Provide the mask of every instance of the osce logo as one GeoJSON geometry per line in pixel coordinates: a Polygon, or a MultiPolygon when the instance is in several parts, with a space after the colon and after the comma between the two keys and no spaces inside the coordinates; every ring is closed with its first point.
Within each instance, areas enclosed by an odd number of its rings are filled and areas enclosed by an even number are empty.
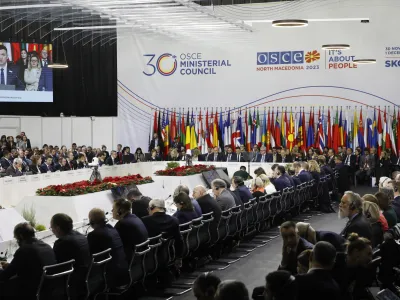
{"type": "Polygon", "coordinates": [[[300,51],[292,51],[270,52],[257,52],[257,65],[266,67],[257,67],[257,71],[265,71],[288,70],[294,70],[315,69],[319,69],[318,65],[312,64],[320,59],[320,53],[316,50],[306,52],[302,50],[300,51]],[[314,65],[307,65],[305,69],[304,65],[305,63],[314,65]]]}
{"type": "Polygon", "coordinates": [[[304,63],[304,51],[284,51],[282,52],[258,52],[257,55],[257,65],[269,65],[290,64],[300,64],[304,63]]]}
{"type": "Polygon", "coordinates": [[[148,57],[149,57],[148,61],[146,65],[148,66],[149,70],[147,71],[143,71],[143,73],[147,76],[151,76],[153,75],[157,72],[164,76],[169,76],[175,73],[175,72],[177,68],[177,61],[176,56],[169,53],[164,53],[159,56],[154,65],[153,61],[155,60],[156,55],[154,54],[146,54],[143,56],[148,57]]]}

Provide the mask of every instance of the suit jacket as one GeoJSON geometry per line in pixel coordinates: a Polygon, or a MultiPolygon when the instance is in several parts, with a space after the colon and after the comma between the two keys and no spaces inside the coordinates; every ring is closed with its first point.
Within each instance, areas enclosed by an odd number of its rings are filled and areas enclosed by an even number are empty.
{"type": "Polygon", "coordinates": [[[277,152],[274,156],[273,154],[273,162],[282,162],[282,155],[278,153],[277,152]]]}
{"type": "Polygon", "coordinates": [[[119,164],[119,159],[118,157],[114,159],[110,156],[105,160],[105,164],[110,166],[119,164]]]}
{"type": "Polygon", "coordinates": [[[338,172],[339,178],[338,176],[337,183],[339,193],[344,194],[344,192],[350,189],[349,181],[348,176],[348,167],[344,167],[346,166],[342,163],[338,163],[335,167],[338,172]]]}
{"type": "Polygon", "coordinates": [[[179,150],[180,152],[180,150],[183,146],[184,145],[180,142],[173,142],[171,146],[171,148],[175,148],[179,150]]]}
{"type": "Polygon", "coordinates": [[[11,64],[9,63],[7,63],[7,77],[5,83],[5,85],[14,85],[16,90],[24,90],[25,88],[24,84],[21,81],[18,77],[18,69],[11,64]]]}
{"type": "MultiPolygon", "coordinates": [[[[160,148],[160,152],[162,153],[163,147],[163,145],[164,147],[163,142],[161,138],[158,138],[158,142],[157,146],[161,147],[160,148]]],[[[150,152],[156,147],[155,144],[155,139],[152,139],[150,143],[149,152],[150,152]]]]}
{"type": "Polygon", "coordinates": [[[223,161],[228,162],[233,161],[231,162],[236,162],[238,158],[236,153],[233,153],[229,154],[228,154],[224,156],[223,161]],[[230,159],[229,160],[229,155],[230,155],[230,159]]]}
{"type": "MultiPolygon", "coordinates": [[[[273,161],[273,157],[272,154],[266,153],[264,158],[264,162],[271,162],[273,161]]],[[[256,158],[255,162],[261,162],[262,160],[262,154],[258,154],[256,158]]]]}
{"type": "Polygon", "coordinates": [[[296,187],[302,183],[299,177],[295,176],[292,177],[294,184],[295,188],[296,187]]]}
{"type": "Polygon", "coordinates": [[[71,160],[67,160],[67,162],[69,165],[71,170],[76,170],[78,168],[77,161],[75,160],[69,161],[71,160]]]}
{"type": "Polygon", "coordinates": [[[296,280],[298,289],[298,295],[297,300],[339,300],[341,299],[340,290],[339,286],[333,278],[330,270],[318,269],[310,269],[307,274],[301,274],[296,276],[296,280]]]}
{"type": "Polygon", "coordinates": [[[138,200],[133,200],[131,201],[132,205],[132,214],[136,215],[137,217],[142,218],[149,215],[148,211],[149,203],[151,200],[151,198],[144,196],[140,196],[142,197],[138,200]]]}
{"type": "MultiPolygon", "coordinates": [[[[209,155],[208,156],[207,161],[215,161],[215,154],[213,153],[209,155]]],[[[223,154],[219,153],[217,155],[216,161],[223,161],[223,154]]]]}
{"type": "Polygon", "coordinates": [[[335,157],[333,156],[328,158],[327,159],[327,163],[332,169],[335,168],[336,165],[335,161],[335,157]]]}
{"type": "Polygon", "coordinates": [[[217,204],[216,200],[209,195],[209,194],[202,195],[204,196],[198,198],[197,201],[204,215],[208,213],[213,212],[213,218],[214,218],[210,225],[210,232],[212,239],[212,241],[215,241],[218,237],[218,225],[220,221],[222,212],[221,207],[217,204]]]}
{"type": "Polygon", "coordinates": [[[112,259],[107,265],[107,276],[111,279],[114,277],[122,277],[127,270],[128,269],[128,265],[122,241],[116,229],[109,224],[105,224],[104,226],[96,228],[88,234],[87,238],[89,245],[90,253],[95,254],[103,251],[110,248],[111,252],[112,259]]]}
{"type": "Polygon", "coordinates": [[[24,175],[22,173],[22,172],[16,169],[15,169],[13,165],[9,166],[6,170],[6,175],[9,176],[15,177],[24,175]]]}
{"type": "Polygon", "coordinates": [[[351,233],[356,233],[361,237],[368,238],[371,242],[372,236],[372,230],[371,226],[369,222],[363,214],[358,213],[358,214],[354,216],[351,220],[348,221],[344,229],[342,230],[341,234],[346,240],[350,234],[351,233]]]}
{"type": "Polygon", "coordinates": [[[293,159],[291,155],[287,155],[284,157],[282,157],[282,162],[284,163],[288,163],[293,162],[293,159]]]}
{"type": "Polygon", "coordinates": [[[397,220],[400,220],[400,196],[396,196],[398,197],[395,197],[393,201],[391,202],[391,206],[395,212],[397,217],[397,220]]]}
{"type": "Polygon", "coordinates": [[[314,178],[312,176],[308,171],[302,170],[298,175],[298,177],[302,183],[310,181],[314,178]]]}
{"type": "Polygon", "coordinates": [[[71,231],[68,235],[63,236],[56,240],[53,247],[57,260],[59,263],[75,259],[74,270],[74,280],[79,283],[85,276],[89,265],[91,260],[89,246],[88,242],[87,237],[76,231],[71,231]]]}
{"type": "Polygon", "coordinates": [[[53,91],[53,74],[50,68],[47,67],[47,63],[42,69],[41,75],[39,80],[38,91],[53,91]]]}
{"type": "Polygon", "coordinates": [[[54,172],[54,167],[50,165],[48,167],[46,164],[42,164],[40,168],[41,173],[54,172]]]}
{"type": "Polygon", "coordinates": [[[326,175],[331,175],[331,177],[334,173],[332,169],[329,165],[323,165],[322,167],[321,165],[321,170],[323,170],[326,175]]]}
{"type": "Polygon", "coordinates": [[[3,156],[0,160],[1,167],[6,170],[7,170],[8,167],[12,165],[12,161],[11,159],[7,159],[4,157],[3,156]]]}
{"type": "Polygon", "coordinates": [[[183,239],[179,227],[179,221],[174,217],[168,215],[164,212],[157,212],[152,215],[144,217],[142,220],[148,231],[149,237],[153,237],[165,232],[169,236],[175,240],[175,247],[176,255],[179,259],[182,255],[183,247],[183,239]]]}
{"type": "Polygon", "coordinates": [[[288,179],[290,183],[290,187],[295,187],[297,186],[297,182],[295,182],[294,178],[288,175],[289,174],[285,172],[282,176],[287,179],[288,179]]]}
{"type": "Polygon", "coordinates": [[[237,206],[240,206],[242,210],[244,207],[244,205],[242,201],[238,190],[237,189],[233,191],[232,191],[229,189],[227,189],[231,195],[232,195],[235,202],[236,207],[237,206]]]}
{"type": "Polygon", "coordinates": [[[58,167],[59,165],[58,169],[58,170],[63,171],[70,171],[71,169],[68,163],[66,163],[65,166],[60,165],[57,164],[58,167]]]}
{"type": "Polygon", "coordinates": [[[31,240],[26,242],[18,248],[14,255],[13,259],[6,269],[0,269],[0,281],[7,281],[17,275],[18,286],[23,289],[25,295],[34,296],[42,274],[44,266],[52,265],[57,263],[56,257],[52,248],[48,244],[34,238],[31,240]]]}
{"type": "Polygon", "coordinates": [[[140,218],[133,214],[128,214],[121,220],[116,223],[115,228],[118,232],[121,238],[124,248],[126,257],[129,262],[132,258],[134,246],[140,244],[144,242],[148,239],[149,235],[147,230],[145,226],[140,218]]]}
{"type": "Polygon", "coordinates": [[[194,208],[194,210],[197,216],[196,218],[198,218],[202,216],[202,212],[201,208],[196,199],[192,198],[191,197],[191,201],[194,208]]]}
{"type": "Polygon", "coordinates": [[[197,218],[197,214],[194,210],[192,211],[182,211],[178,210],[174,213],[173,217],[177,218],[180,224],[182,224],[187,223],[192,221],[192,220],[197,218]]]}
{"type": "Polygon", "coordinates": [[[34,175],[39,174],[41,173],[40,168],[40,166],[36,165],[32,165],[30,169],[30,170],[34,175]]]}
{"type": "Polygon", "coordinates": [[[250,201],[250,199],[253,199],[252,193],[250,191],[246,186],[242,185],[240,186],[238,186],[236,190],[238,191],[240,198],[242,203],[246,203],[250,201]]]}
{"type": "Polygon", "coordinates": [[[227,210],[235,206],[235,202],[234,197],[230,194],[228,190],[224,189],[221,193],[216,199],[217,202],[220,206],[222,210],[223,211],[227,210]]]}
{"type": "Polygon", "coordinates": [[[356,156],[352,154],[350,155],[345,155],[344,158],[343,163],[347,166],[348,166],[352,169],[354,169],[356,165],[356,156]],[[350,166],[349,164],[350,162],[350,166]]]}
{"type": "Polygon", "coordinates": [[[277,178],[271,179],[271,183],[274,185],[276,190],[278,191],[282,191],[284,188],[291,187],[291,185],[290,180],[283,175],[277,178]]]}

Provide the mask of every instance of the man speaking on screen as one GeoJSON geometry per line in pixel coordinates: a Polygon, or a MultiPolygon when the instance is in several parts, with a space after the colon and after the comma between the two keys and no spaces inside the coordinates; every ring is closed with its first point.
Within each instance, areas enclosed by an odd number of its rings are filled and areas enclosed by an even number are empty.
{"type": "Polygon", "coordinates": [[[18,90],[23,89],[20,82],[19,78],[17,76],[17,70],[10,64],[8,64],[8,54],[7,49],[4,45],[0,45],[0,90],[12,90],[16,89],[18,90]]]}

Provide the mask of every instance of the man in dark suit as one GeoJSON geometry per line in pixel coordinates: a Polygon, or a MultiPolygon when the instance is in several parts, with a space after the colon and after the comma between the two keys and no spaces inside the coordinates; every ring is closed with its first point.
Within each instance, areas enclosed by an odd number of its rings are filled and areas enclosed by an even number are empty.
{"type": "Polygon", "coordinates": [[[151,140],[149,148],[149,152],[150,152],[158,146],[160,147],[160,150],[161,154],[163,151],[162,151],[164,144],[163,146],[163,142],[161,138],[159,138],[157,133],[154,133],[153,135],[153,139],[151,140]]]}
{"type": "MultiPolygon", "coordinates": [[[[203,214],[207,214],[208,213],[213,212],[213,217],[214,219],[212,224],[215,224],[215,229],[217,229],[217,224],[218,226],[221,216],[221,212],[222,212],[221,208],[213,198],[208,194],[206,189],[204,186],[201,185],[197,186],[193,189],[193,198],[197,200],[198,203],[201,208],[203,214]]],[[[214,228],[212,225],[210,228],[214,228]]]]}
{"type": "Polygon", "coordinates": [[[14,177],[21,176],[23,175],[23,163],[21,159],[20,158],[16,158],[13,160],[13,164],[6,169],[6,175],[14,177]]]}
{"type": "Polygon", "coordinates": [[[221,207],[222,211],[224,211],[234,207],[236,204],[234,197],[231,194],[227,188],[227,184],[224,180],[220,179],[214,179],[211,184],[212,190],[216,200],[217,204],[221,207]]]}
{"type": "Polygon", "coordinates": [[[208,158],[211,154],[212,156],[213,150],[213,148],[212,147],[208,147],[208,153],[203,154],[199,155],[199,161],[208,161],[208,158]]]}
{"type": "Polygon", "coordinates": [[[182,236],[180,232],[179,225],[179,220],[173,217],[166,214],[165,200],[154,199],[149,202],[149,216],[147,216],[142,219],[145,226],[149,234],[149,237],[153,237],[158,235],[162,233],[165,233],[175,241],[176,261],[177,266],[180,267],[182,263],[181,256],[182,258],[183,245],[183,241],[182,236]]]}
{"type": "Polygon", "coordinates": [[[328,165],[333,169],[336,165],[335,160],[335,154],[334,149],[329,149],[328,151],[327,164],[328,165]]]}
{"type": "Polygon", "coordinates": [[[236,153],[236,161],[239,162],[247,162],[247,159],[245,155],[241,150],[240,147],[236,147],[235,151],[236,153]]]}
{"type": "Polygon", "coordinates": [[[137,187],[131,188],[127,195],[127,199],[131,202],[132,208],[132,214],[136,215],[137,217],[142,218],[149,215],[148,209],[151,198],[142,195],[142,194],[137,187]]]}
{"type": "Polygon", "coordinates": [[[259,153],[259,150],[257,145],[254,145],[252,151],[247,153],[248,160],[251,162],[254,162],[256,159],[259,153]]]}
{"type": "Polygon", "coordinates": [[[218,147],[214,147],[213,149],[213,153],[209,155],[208,156],[207,161],[223,161],[223,156],[220,152],[219,154],[219,149],[218,147]]]}
{"type": "Polygon", "coordinates": [[[227,154],[224,156],[223,161],[228,162],[236,162],[237,160],[237,154],[233,152],[232,148],[228,146],[227,149],[227,154]]]}
{"type": "Polygon", "coordinates": [[[266,149],[263,145],[260,149],[260,153],[257,156],[255,160],[255,162],[272,162],[273,159],[272,154],[268,154],[266,153],[266,149]]]}
{"type": "Polygon", "coordinates": [[[86,237],[73,229],[73,221],[68,215],[61,213],[54,215],[51,219],[50,224],[51,230],[58,239],[55,242],[53,248],[58,262],[60,263],[75,259],[74,267],[74,271],[71,277],[71,288],[77,295],[81,295],[85,293],[84,281],[91,259],[88,241],[86,237]]]}
{"type": "Polygon", "coordinates": [[[117,230],[107,223],[104,211],[98,208],[93,208],[89,213],[89,222],[94,231],[89,233],[87,237],[89,245],[90,252],[92,255],[103,251],[107,249],[111,249],[111,260],[107,265],[107,285],[111,287],[121,286],[127,283],[128,279],[128,264],[121,238],[117,230]]]}
{"type": "Polygon", "coordinates": [[[351,181],[355,172],[356,164],[356,157],[352,152],[354,151],[350,148],[347,148],[345,157],[344,155],[344,164],[348,169],[348,174],[351,178],[351,181]]]}
{"type": "Polygon", "coordinates": [[[7,49],[4,45],[0,45],[0,89],[7,89],[7,88],[3,86],[15,86],[16,91],[17,90],[22,90],[25,88],[22,83],[18,77],[18,69],[13,66],[13,65],[8,63],[8,54],[7,49]]]}
{"type": "Polygon", "coordinates": [[[285,175],[286,173],[285,167],[280,165],[277,165],[273,170],[273,178],[271,178],[271,183],[276,187],[274,188],[278,191],[283,191],[283,189],[293,186],[290,179],[285,175]]]}
{"type": "Polygon", "coordinates": [[[6,169],[12,165],[12,159],[11,154],[8,150],[4,150],[3,152],[3,156],[0,160],[1,167],[6,170],[8,170],[6,169]]]}
{"type": "Polygon", "coordinates": [[[313,178],[311,174],[307,171],[305,170],[306,164],[305,162],[294,162],[293,165],[295,172],[302,183],[311,181],[313,178]]]}
{"type": "Polygon", "coordinates": [[[314,248],[313,245],[304,239],[299,236],[296,227],[296,223],[291,221],[287,221],[282,224],[280,228],[281,236],[283,240],[282,256],[282,260],[279,269],[282,270],[286,270],[290,272],[294,275],[297,274],[297,257],[305,250],[314,248]]]}
{"type": "Polygon", "coordinates": [[[338,177],[337,181],[338,193],[343,194],[350,189],[349,179],[349,175],[348,174],[349,168],[344,165],[342,161],[342,157],[338,155],[335,157],[335,161],[336,165],[335,168],[338,172],[338,177]]]}
{"type": "Polygon", "coordinates": [[[77,163],[74,157],[74,156],[73,152],[68,152],[68,155],[67,162],[70,167],[71,170],[76,170],[77,168],[77,163]]]}
{"type": "Polygon", "coordinates": [[[40,168],[41,173],[54,172],[54,167],[52,166],[53,158],[51,156],[47,156],[49,157],[46,157],[45,163],[42,164],[40,168]]]}
{"type": "Polygon", "coordinates": [[[54,251],[49,245],[35,238],[35,230],[27,223],[20,223],[15,226],[14,231],[14,236],[18,243],[19,247],[15,253],[13,259],[10,263],[4,263],[0,264],[0,290],[1,298],[8,299],[7,297],[15,297],[11,299],[29,299],[34,298],[42,275],[44,266],[52,265],[57,263],[54,251]],[[17,276],[16,279],[12,277],[17,276]]]}
{"type": "Polygon", "coordinates": [[[282,156],[280,152],[281,152],[281,148],[279,147],[275,147],[272,149],[273,161],[275,163],[283,162],[282,161],[282,156]]]}
{"type": "Polygon", "coordinates": [[[175,137],[173,142],[172,143],[171,148],[174,148],[178,150],[178,152],[180,151],[182,146],[183,146],[181,142],[180,143],[180,139],[179,137],[175,137]]]}
{"type": "Polygon", "coordinates": [[[343,196],[340,203],[339,208],[339,216],[341,219],[348,218],[348,221],[344,229],[342,230],[341,234],[346,240],[351,233],[357,233],[361,237],[371,240],[372,236],[372,230],[371,226],[369,222],[363,214],[362,207],[362,200],[360,195],[350,191],[346,191],[343,196]]]}
{"type": "Polygon", "coordinates": [[[301,274],[296,276],[296,280],[298,285],[298,300],[318,300],[322,299],[329,300],[337,300],[341,299],[340,294],[340,288],[332,276],[331,271],[335,263],[336,254],[336,250],[330,243],[321,241],[316,244],[315,245],[312,251],[310,262],[310,268],[307,274],[301,274]]]}
{"type": "Polygon", "coordinates": [[[130,201],[123,199],[119,199],[114,201],[112,213],[114,219],[118,220],[117,225],[116,223],[115,228],[118,232],[121,238],[124,248],[126,257],[129,263],[133,255],[133,250],[135,246],[144,242],[148,239],[149,235],[147,230],[141,219],[135,215],[131,213],[132,209],[132,206],[130,201]]]}
{"type": "Polygon", "coordinates": [[[116,151],[112,150],[111,153],[111,155],[105,160],[105,164],[110,166],[119,164],[119,162],[120,162],[116,151]]]}

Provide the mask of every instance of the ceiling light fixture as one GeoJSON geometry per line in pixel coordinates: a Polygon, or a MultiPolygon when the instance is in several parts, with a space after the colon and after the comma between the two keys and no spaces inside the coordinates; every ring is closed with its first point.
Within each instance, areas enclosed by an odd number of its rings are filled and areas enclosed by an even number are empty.
{"type": "Polygon", "coordinates": [[[297,19],[288,19],[284,20],[276,20],[272,21],[272,26],[275,27],[291,28],[294,27],[304,27],[308,26],[308,22],[307,20],[297,19]]]}
{"type": "Polygon", "coordinates": [[[376,59],[354,59],[353,62],[355,64],[374,64],[376,63],[376,59]]]}
{"type": "Polygon", "coordinates": [[[322,45],[322,49],[325,50],[346,50],[350,49],[350,45],[348,44],[324,44],[326,45],[322,45]]]}

